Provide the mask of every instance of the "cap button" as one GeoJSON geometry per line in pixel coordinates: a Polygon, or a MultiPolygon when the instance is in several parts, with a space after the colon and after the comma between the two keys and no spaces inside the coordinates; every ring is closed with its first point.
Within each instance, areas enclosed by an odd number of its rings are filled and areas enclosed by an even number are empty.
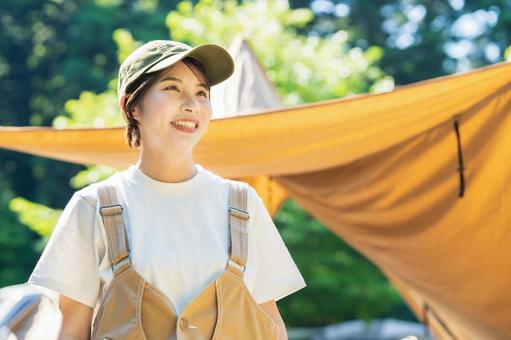
{"type": "Polygon", "coordinates": [[[180,326],[183,331],[186,331],[188,329],[189,325],[189,324],[188,320],[184,317],[182,318],[181,318],[180,322],[180,326]]]}

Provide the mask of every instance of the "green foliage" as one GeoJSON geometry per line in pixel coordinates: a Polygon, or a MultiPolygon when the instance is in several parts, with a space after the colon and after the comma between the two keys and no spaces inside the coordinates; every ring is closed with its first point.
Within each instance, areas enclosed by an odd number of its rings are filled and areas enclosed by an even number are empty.
{"type": "Polygon", "coordinates": [[[285,104],[292,105],[346,96],[360,93],[389,91],[393,88],[392,78],[384,74],[376,65],[383,54],[382,48],[374,46],[364,51],[359,48],[349,48],[347,42],[348,34],[344,31],[339,31],[324,38],[312,35],[306,36],[301,35],[296,32],[313,19],[312,11],[305,9],[291,10],[287,1],[247,1],[238,6],[235,1],[208,1],[200,1],[194,6],[188,1],[181,2],[175,11],[169,12],[166,23],[174,40],[184,41],[194,45],[210,42],[228,46],[238,33],[247,40],[266,69],[269,78],[276,87],[285,104]]]}
{"type": "Polygon", "coordinates": [[[111,126],[117,126],[122,125],[123,121],[117,98],[115,86],[116,80],[110,82],[108,90],[100,94],[96,94],[89,91],[83,91],[80,95],[79,99],[74,99],[68,100],[65,104],[65,108],[69,115],[60,115],[55,118],[53,122],[53,127],[58,128],[85,127],[92,127],[99,128],[111,126]]]}
{"type": "Polygon", "coordinates": [[[119,66],[125,58],[134,50],[140,45],[140,44],[135,41],[130,32],[124,29],[118,29],[113,32],[113,39],[117,46],[117,53],[119,66]]]}
{"type": "Polygon", "coordinates": [[[57,209],[53,209],[49,208],[44,205],[31,202],[21,197],[16,197],[9,202],[9,207],[13,212],[17,213],[22,223],[30,227],[30,229],[45,237],[49,236],[58,220],[62,211],[57,209]]]}
{"type": "Polygon", "coordinates": [[[510,47],[506,48],[506,49],[504,53],[504,58],[509,61],[511,58],[511,47],[510,47]]]}
{"type": "Polygon", "coordinates": [[[93,183],[109,178],[116,170],[115,168],[104,166],[98,165],[100,166],[90,166],[86,169],[79,172],[71,179],[71,183],[74,188],[81,188],[93,183]]]}
{"type": "MultiPolygon", "coordinates": [[[[381,62],[383,70],[394,77],[396,84],[406,84],[501,61],[505,55],[504,51],[510,44],[508,31],[511,20],[508,1],[504,0],[489,1],[485,0],[471,1],[430,1],[424,0],[404,1],[386,0],[376,1],[364,0],[344,2],[323,0],[324,10],[318,10],[313,20],[304,31],[313,31],[320,36],[327,36],[340,30],[349,31],[349,45],[364,48],[373,45],[381,47],[385,52],[381,62]],[[345,7],[345,11],[333,11],[335,4],[345,7]],[[332,4],[331,8],[324,4],[332,4]]],[[[290,0],[293,7],[309,6],[314,2],[305,0],[290,0]]]]}
{"type": "MultiPolygon", "coordinates": [[[[2,286],[14,284],[26,281],[34,265],[38,255],[36,249],[39,238],[39,235],[25,227],[18,221],[16,214],[11,211],[9,204],[14,194],[11,190],[2,190],[0,193],[0,247],[1,251],[0,260],[0,282],[2,286]]],[[[0,175],[0,187],[7,188],[7,184],[4,178],[0,175]]]]}

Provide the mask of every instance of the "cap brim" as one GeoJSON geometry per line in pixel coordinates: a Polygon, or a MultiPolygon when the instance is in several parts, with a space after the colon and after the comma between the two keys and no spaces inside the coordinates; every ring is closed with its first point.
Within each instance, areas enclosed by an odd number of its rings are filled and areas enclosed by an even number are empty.
{"type": "Polygon", "coordinates": [[[187,56],[192,57],[200,61],[204,66],[206,70],[208,80],[212,86],[225,80],[231,76],[234,71],[234,62],[230,54],[221,46],[213,44],[207,44],[198,46],[188,51],[173,55],[159,61],[144,72],[147,73],[161,70],[170,66],[178,62],[187,56]]]}

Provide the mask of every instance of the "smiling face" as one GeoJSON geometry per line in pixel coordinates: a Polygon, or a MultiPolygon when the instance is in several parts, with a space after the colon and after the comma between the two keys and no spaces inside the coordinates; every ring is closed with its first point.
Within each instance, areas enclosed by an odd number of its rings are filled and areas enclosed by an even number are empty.
{"type": "Polygon", "coordinates": [[[162,71],[154,84],[149,88],[133,111],[133,116],[139,123],[142,148],[162,152],[178,152],[182,153],[191,152],[193,148],[199,141],[205,133],[212,114],[211,104],[209,98],[209,91],[204,79],[200,79],[184,62],[180,61],[166,70],[162,71]]]}

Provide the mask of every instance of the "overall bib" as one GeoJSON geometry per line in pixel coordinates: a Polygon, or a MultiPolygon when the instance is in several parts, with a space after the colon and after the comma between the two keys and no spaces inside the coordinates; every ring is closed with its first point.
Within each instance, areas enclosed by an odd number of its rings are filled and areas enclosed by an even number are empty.
{"type": "Polygon", "coordinates": [[[184,309],[181,314],[177,316],[174,306],[164,293],[143,278],[132,265],[122,216],[123,208],[118,202],[115,190],[112,186],[99,186],[100,211],[106,232],[108,251],[114,275],[112,280],[100,298],[100,304],[93,323],[91,339],[113,339],[117,340],[140,339],[158,340],[163,339],[194,340],[218,339],[225,340],[278,340],[278,328],[276,322],[259,306],[251,295],[243,280],[248,250],[248,226],[247,200],[248,188],[244,182],[230,181],[229,208],[229,222],[230,234],[229,259],[224,271],[193,299],[184,309]]]}

